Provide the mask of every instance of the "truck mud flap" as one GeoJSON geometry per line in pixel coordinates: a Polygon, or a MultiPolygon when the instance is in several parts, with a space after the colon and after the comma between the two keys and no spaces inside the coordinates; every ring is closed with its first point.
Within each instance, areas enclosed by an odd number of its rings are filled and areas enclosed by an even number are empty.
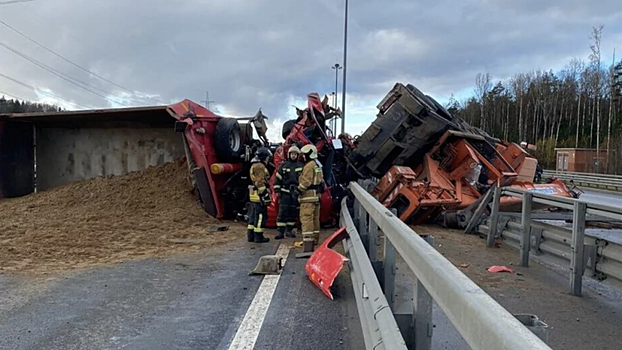
{"type": "Polygon", "coordinates": [[[192,171],[195,178],[199,192],[200,198],[203,204],[204,210],[209,214],[215,218],[217,214],[216,207],[205,169],[203,168],[196,168],[192,171]]]}
{"type": "Polygon", "coordinates": [[[310,280],[330,299],[334,300],[331,290],[332,285],[335,279],[345,264],[350,259],[331,249],[331,248],[348,236],[344,226],[335,232],[320,245],[310,257],[305,266],[305,270],[310,280]]]}

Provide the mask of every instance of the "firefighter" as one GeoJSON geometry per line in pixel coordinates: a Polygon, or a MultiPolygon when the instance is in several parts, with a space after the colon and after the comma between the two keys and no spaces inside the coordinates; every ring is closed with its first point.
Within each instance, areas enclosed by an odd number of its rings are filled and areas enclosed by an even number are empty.
{"type": "Polygon", "coordinates": [[[297,195],[297,189],[299,181],[299,177],[303,169],[303,165],[298,160],[300,152],[298,146],[292,145],[288,151],[288,159],[283,162],[277,171],[274,189],[279,197],[279,207],[277,221],[278,234],[274,239],[283,239],[285,235],[291,238],[296,238],[292,230],[297,218],[297,205],[296,201],[297,195]]]}
{"type": "Polygon", "coordinates": [[[267,208],[271,201],[270,191],[268,187],[269,181],[269,173],[267,165],[272,154],[268,148],[262,147],[257,150],[256,155],[251,161],[250,178],[252,183],[249,187],[249,198],[251,205],[251,212],[249,216],[249,221],[247,229],[247,238],[248,242],[264,243],[269,242],[269,238],[263,236],[263,230],[265,226],[267,218],[267,208]]]}
{"type": "Polygon", "coordinates": [[[317,149],[314,145],[309,144],[302,147],[301,152],[305,157],[305,163],[300,178],[298,188],[299,192],[300,212],[300,219],[302,227],[303,243],[303,251],[308,252],[313,251],[313,247],[319,243],[320,223],[319,219],[320,209],[320,195],[323,191],[324,185],[322,165],[317,159],[318,154],[317,149]]]}

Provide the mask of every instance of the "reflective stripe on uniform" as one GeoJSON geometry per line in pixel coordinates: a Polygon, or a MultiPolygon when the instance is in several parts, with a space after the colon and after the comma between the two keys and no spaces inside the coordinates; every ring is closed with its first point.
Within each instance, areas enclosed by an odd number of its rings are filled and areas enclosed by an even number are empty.
{"type": "Polygon", "coordinates": [[[300,203],[311,202],[318,202],[319,200],[319,198],[315,190],[310,190],[308,191],[312,193],[305,193],[305,197],[301,197],[299,200],[300,203]]]}
{"type": "Polygon", "coordinates": [[[302,233],[303,237],[303,241],[314,241],[314,237],[312,232],[304,232],[302,233]]]}
{"type": "Polygon", "coordinates": [[[282,175],[281,177],[280,173],[277,172],[276,176],[278,179],[282,179],[282,175]]]}
{"type": "Polygon", "coordinates": [[[254,203],[258,203],[260,202],[260,198],[257,191],[254,188],[250,187],[249,190],[249,197],[250,201],[254,203]]]}
{"type": "Polygon", "coordinates": [[[257,223],[257,227],[254,228],[254,232],[257,233],[262,233],[263,231],[262,227],[261,226],[262,221],[263,217],[263,214],[259,214],[258,216],[257,223]]]}
{"type": "Polygon", "coordinates": [[[288,226],[294,226],[295,224],[295,222],[289,222],[285,224],[288,226]]]}
{"type": "Polygon", "coordinates": [[[296,173],[297,172],[300,172],[304,169],[301,167],[297,168],[295,168],[296,173]]]}
{"type": "Polygon", "coordinates": [[[282,192],[289,193],[291,192],[287,189],[283,188],[279,190],[282,192]]]}
{"type": "Polygon", "coordinates": [[[282,222],[277,222],[277,227],[284,227],[288,224],[282,222]]]}

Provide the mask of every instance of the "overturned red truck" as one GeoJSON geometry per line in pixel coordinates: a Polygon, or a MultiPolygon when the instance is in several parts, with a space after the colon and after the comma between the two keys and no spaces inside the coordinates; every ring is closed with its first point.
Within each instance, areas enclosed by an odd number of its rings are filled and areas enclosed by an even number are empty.
{"type": "MultiPolygon", "coordinates": [[[[467,207],[476,201],[493,186],[511,186],[529,190],[570,197],[578,196],[558,181],[542,184],[533,184],[537,160],[518,144],[497,139],[453,116],[436,101],[409,84],[396,83],[394,87],[377,106],[379,111],[375,120],[361,136],[353,138],[346,134],[336,135],[326,122],[339,116],[339,111],[329,106],[327,98],[321,99],[317,93],[307,94],[307,108],[297,110],[297,117],[284,123],[281,136],[286,140],[281,145],[269,144],[262,134],[259,141],[253,138],[253,129],[250,123],[241,126],[238,120],[217,116],[207,109],[188,101],[169,107],[169,113],[178,119],[175,130],[183,133],[186,147],[186,153],[196,190],[207,212],[219,218],[243,218],[246,212],[248,173],[251,158],[258,147],[267,146],[273,148],[274,162],[269,167],[272,173],[284,159],[289,147],[294,144],[300,147],[310,143],[316,145],[323,165],[327,189],[322,195],[321,223],[325,226],[334,226],[337,222],[337,209],[349,182],[365,180],[371,193],[387,207],[396,208],[401,220],[418,223],[440,218],[454,226],[460,226],[458,211],[467,207]]],[[[279,198],[272,195],[273,201],[269,207],[268,227],[275,227],[279,198]]],[[[502,198],[502,210],[519,210],[520,198],[502,198]]],[[[251,120],[259,131],[265,130],[265,116],[260,112],[251,120]]]]}
{"type": "MultiPolygon", "coordinates": [[[[275,169],[284,159],[289,147],[295,143],[299,147],[312,143],[318,147],[318,158],[324,166],[324,179],[329,190],[322,193],[320,221],[325,226],[335,226],[338,213],[333,209],[333,205],[339,202],[346,190],[344,184],[348,182],[342,176],[343,143],[352,145],[350,138],[345,134],[336,139],[326,122],[340,113],[328,105],[327,99],[321,100],[318,94],[312,92],[308,97],[308,108],[297,110],[297,118],[286,122],[283,129],[284,144],[277,145],[268,143],[264,135],[259,134],[260,140],[253,138],[253,125],[261,134],[265,129],[265,116],[259,111],[256,116],[250,119],[250,123],[241,124],[239,119],[222,117],[191,101],[187,100],[168,107],[168,112],[177,119],[175,130],[183,134],[186,157],[192,177],[193,188],[206,211],[215,217],[221,219],[237,219],[244,220],[247,210],[250,161],[259,147],[270,147],[274,154],[273,161],[268,167],[272,175],[270,183],[272,189],[275,181],[275,169]]],[[[272,195],[273,200],[268,209],[267,227],[276,227],[276,218],[278,211],[278,196],[272,195]]]]}

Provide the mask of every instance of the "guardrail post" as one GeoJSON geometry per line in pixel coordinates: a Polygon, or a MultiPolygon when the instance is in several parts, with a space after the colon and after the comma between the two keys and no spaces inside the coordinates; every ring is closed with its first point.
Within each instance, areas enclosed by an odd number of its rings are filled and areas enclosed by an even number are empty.
{"type": "Polygon", "coordinates": [[[582,282],[584,263],[583,261],[584,257],[584,246],[585,224],[585,220],[587,205],[587,203],[578,201],[574,203],[573,218],[572,247],[571,248],[572,253],[571,262],[571,278],[570,291],[572,295],[578,296],[582,296],[582,282]]]}
{"type": "Polygon", "coordinates": [[[354,198],[353,200],[352,213],[351,217],[354,225],[357,229],[358,231],[359,223],[358,225],[359,219],[359,217],[358,216],[360,211],[361,205],[358,200],[359,199],[354,198]]]}
{"type": "MultiPolygon", "coordinates": [[[[432,313],[433,299],[424,286],[417,280],[414,290],[414,311],[415,335],[415,350],[430,350],[433,330],[432,313]]],[[[434,245],[434,238],[431,236],[422,236],[426,241],[426,242],[432,246],[434,245]]]]}
{"type": "Polygon", "coordinates": [[[491,214],[490,225],[488,234],[487,239],[487,247],[494,247],[494,240],[497,233],[499,214],[499,205],[502,189],[501,187],[494,187],[494,194],[492,204],[492,209],[491,214]]]}
{"type": "Polygon", "coordinates": [[[384,280],[384,273],[383,261],[380,261],[378,257],[379,237],[379,229],[377,224],[371,216],[368,216],[369,224],[369,250],[368,252],[372,266],[377,277],[381,284],[384,280]]]}
{"type": "Polygon", "coordinates": [[[522,212],[522,216],[521,220],[523,228],[522,229],[522,238],[520,248],[521,248],[520,255],[520,266],[524,267],[528,267],[529,263],[529,255],[531,243],[531,218],[532,204],[533,194],[530,192],[525,192],[523,195],[522,212]]]}
{"type": "MultiPolygon", "coordinates": [[[[383,288],[385,296],[392,310],[395,310],[395,285],[396,263],[396,257],[397,253],[395,247],[385,234],[384,239],[384,254],[383,273],[384,275],[383,288]]],[[[397,215],[397,209],[391,209],[392,215],[397,215]]]]}
{"type": "Polygon", "coordinates": [[[355,214],[358,220],[355,224],[361,238],[361,240],[366,250],[366,252],[370,252],[370,248],[368,229],[368,214],[365,210],[363,206],[359,204],[357,208],[355,209],[356,213],[355,214]]]}
{"type": "Polygon", "coordinates": [[[377,255],[378,249],[378,232],[379,232],[377,223],[369,216],[369,227],[368,231],[369,237],[369,251],[368,249],[370,259],[373,265],[378,259],[378,253],[377,255]]]}

